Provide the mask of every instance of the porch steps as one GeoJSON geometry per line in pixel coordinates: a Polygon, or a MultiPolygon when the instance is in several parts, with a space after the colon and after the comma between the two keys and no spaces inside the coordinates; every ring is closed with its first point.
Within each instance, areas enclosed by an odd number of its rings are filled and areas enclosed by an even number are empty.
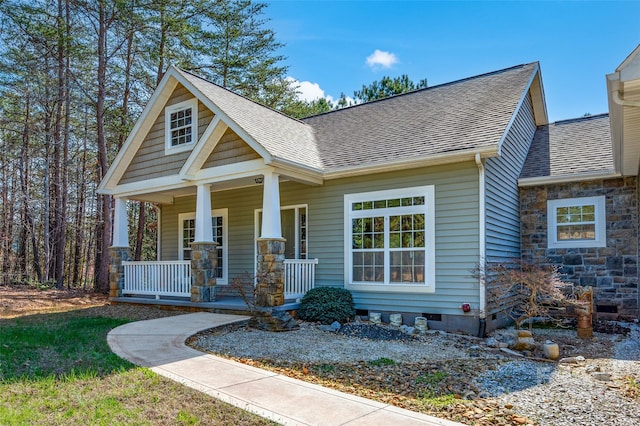
{"type": "MultiPolygon", "coordinates": [[[[115,297],[109,298],[109,302],[113,304],[128,304],[152,306],[156,306],[162,309],[171,310],[176,310],[188,312],[206,312],[227,314],[246,315],[252,313],[244,301],[241,297],[234,297],[226,296],[219,301],[209,302],[192,302],[188,300],[173,298],[162,298],[158,299],[151,297],[131,297],[115,297]]],[[[290,311],[299,309],[300,303],[294,300],[285,300],[285,304],[271,308],[275,311],[290,311]]]]}

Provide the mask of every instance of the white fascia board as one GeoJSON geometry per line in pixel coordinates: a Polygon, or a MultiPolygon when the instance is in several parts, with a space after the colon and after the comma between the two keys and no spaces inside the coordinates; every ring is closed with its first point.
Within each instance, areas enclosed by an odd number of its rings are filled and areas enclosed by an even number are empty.
{"type": "Polygon", "coordinates": [[[253,149],[263,158],[268,161],[271,159],[271,154],[260,144],[241,127],[234,121],[210,99],[206,96],[194,85],[189,81],[183,78],[180,82],[189,90],[193,93],[197,93],[199,98],[202,103],[224,121],[226,125],[230,128],[253,149]]]}
{"type": "Polygon", "coordinates": [[[119,185],[110,190],[104,190],[101,193],[110,195],[133,198],[156,192],[168,191],[175,189],[190,187],[199,184],[206,184],[226,181],[246,177],[259,175],[266,171],[273,171],[272,167],[265,166],[263,159],[257,159],[248,161],[220,166],[212,168],[203,169],[199,171],[194,180],[190,181],[186,181],[178,175],[174,175],[135,182],[119,185]]]}
{"type": "Polygon", "coordinates": [[[539,64],[537,64],[535,69],[532,74],[512,115],[504,130],[502,135],[498,143],[498,154],[501,155],[502,147],[514,123],[523,104],[527,98],[527,96],[532,90],[534,81],[537,81],[536,87],[540,93],[532,94],[531,98],[534,115],[534,118],[536,126],[548,123],[546,108],[544,100],[544,94],[541,92],[542,88],[542,84],[539,78],[539,64]],[[536,112],[540,107],[535,104],[537,103],[541,103],[543,107],[543,117],[538,118],[536,112]]]}
{"type": "Polygon", "coordinates": [[[324,181],[322,173],[320,170],[306,166],[280,158],[274,157],[271,162],[265,163],[272,166],[277,169],[277,173],[292,179],[313,185],[322,185],[324,181]]]}
{"type": "Polygon", "coordinates": [[[616,69],[616,72],[620,73],[621,79],[623,81],[632,80],[640,78],[640,45],[638,45],[616,69]]]}
{"type": "Polygon", "coordinates": [[[585,173],[581,173],[569,175],[549,176],[530,178],[524,178],[518,179],[518,187],[526,187],[542,185],[577,182],[583,181],[618,178],[622,176],[619,172],[586,172],[585,173]]]}
{"type": "Polygon", "coordinates": [[[172,67],[170,67],[149,100],[133,128],[98,187],[98,193],[107,193],[102,191],[115,187],[126,171],[130,163],[143,142],[146,135],[155,121],[155,119],[162,110],[165,104],[170,97],[178,83],[176,73],[172,67]]]}
{"type": "Polygon", "coordinates": [[[481,158],[497,157],[498,153],[496,145],[488,147],[461,150],[450,153],[444,153],[416,158],[398,160],[360,166],[344,167],[327,171],[324,175],[325,180],[334,179],[378,173],[388,172],[407,169],[455,163],[466,161],[475,161],[476,154],[480,154],[481,158]]]}
{"type": "Polygon", "coordinates": [[[195,181],[191,182],[186,186],[201,182],[212,183],[259,175],[266,171],[272,171],[274,168],[266,166],[263,159],[256,159],[242,162],[229,164],[210,168],[207,168],[199,170],[195,177],[195,181]]]}
{"type": "Polygon", "coordinates": [[[197,173],[201,168],[228,128],[228,126],[221,120],[219,116],[216,116],[209,124],[202,136],[185,162],[179,173],[180,176],[184,179],[189,179],[197,173]]]}

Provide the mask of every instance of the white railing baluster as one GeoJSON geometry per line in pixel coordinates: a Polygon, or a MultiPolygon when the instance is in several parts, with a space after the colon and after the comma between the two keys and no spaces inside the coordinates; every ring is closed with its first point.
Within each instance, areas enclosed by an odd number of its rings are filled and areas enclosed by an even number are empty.
{"type": "Polygon", "coordinates": [[[122,291],[124,295],[150,295],[158,298],[162,296],[190,297],[191,269],[191,265],[190,261],[167,261],[141,262],[123,261],[125,282],[122,291]]]}
{"type": "Polygon", "coordinates": [[[284,271],[285,281],[285,298],[289,299],[302,297],[304,294],[315,286],[315,269],[319,259],[285,259],[284,263],[285,273],[284,271]]]}

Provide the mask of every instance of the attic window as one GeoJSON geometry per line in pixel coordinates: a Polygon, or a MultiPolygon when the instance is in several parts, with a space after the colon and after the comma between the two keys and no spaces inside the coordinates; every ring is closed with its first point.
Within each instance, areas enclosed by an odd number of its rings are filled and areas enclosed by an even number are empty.
{"type": "Polygon", "coordinates": [[[165,107],[165,127],[166,153],[173,153],[188,150],[197,139],[197,124],[198,120],[197,113],[197,101],[195,98],[190,100],[185,101],[169,106],[165,107]]]}

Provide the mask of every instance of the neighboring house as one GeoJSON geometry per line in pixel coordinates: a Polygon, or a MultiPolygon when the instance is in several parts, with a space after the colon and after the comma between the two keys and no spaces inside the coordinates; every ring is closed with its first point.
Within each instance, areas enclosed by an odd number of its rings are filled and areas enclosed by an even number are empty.
{"type": "MultiPolygon", "coordinates": [[[[544,144],[555,145],[556,128],[563,124],[548,125],[543,89],[538,63],[531,63],[300,120],[294,120],[175,67],[169,68],[100,186],[99,192],[115,196],[114,237],[112,251],[111,298],[154,295],[166,301],[214,309],[222,289],[246,272],[257,276],[257,303],[275,307],[302,295],[310,286],[342,286],[352,291],[359,312],[403,313],[406,322],[419,315],[428,317],[431,328],[477,333],[497,326],[501,319],[499,306],[487,306],[483,280],[473,277],[476,266],[521,256],[520,193],[552,190],[553,162],[539,170],[534,163],[536,154],[544,157],[544,144]],[[129,258],[126,199],[154,202],[159,206],[159,262],[123,262],[129,258]],[[471,312],[463,312],[462,305],[470,304],[471,312]]],[[[613,154],[612,165],[603,160],[602,169],[585,169],[604,179],[616,172],[620,157],[613,154]]],[[[625,150],[640,144],[625,131],[619,144],[625,150]]],[[[594,127],[600,132],[606,117],[593,117],[594,127]]],[[[577,198],[560,190],[547,198],[577,198]]],[[[635,285],[617,293],[637,294],[637,271],[635,285]]],[[[638,162],[636,150],[635,169],[631,174],[635,186],[638,162]]],[[[546,234],[546,224],[541,224],[535,232],[546,234]]],[[[634,215],[637,251],[637,206],[634,215]]],[[[584,277],[573,270],[572,280],[584,277]]],[[[631,259],[621,251],[622,263],[631,259]]],[[[606,136],[593,139],[606,144],[606,136]]],[[[587,134],[584,145],[593,140],[587,134]]]]}

